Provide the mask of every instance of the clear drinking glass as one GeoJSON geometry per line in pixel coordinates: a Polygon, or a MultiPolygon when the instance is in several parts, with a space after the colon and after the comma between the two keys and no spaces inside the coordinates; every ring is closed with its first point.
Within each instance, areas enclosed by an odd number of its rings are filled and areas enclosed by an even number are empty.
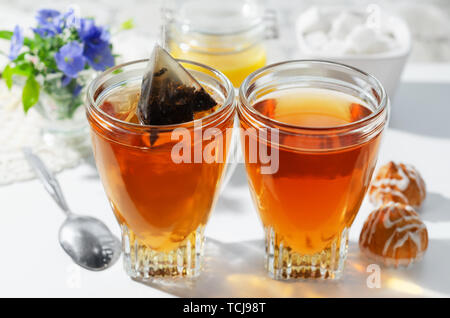
{"type": "Polygon", "coordinates": [[[200,119],[181,124],[160,126],[142,125],[132,119],[134,112],[131,108],[137,103],[140,86],[147,60],[139,60],[114,67],[105,72],[92,82],[87,93],[87,116],[90,124],[93,148],[98,170],[113,211],[121,227],[125,269],[130,276],[139,280],[172,277],[195,277],[200,273],[204,238],[204,229],[217,197],[226,162],[231,135],[227,128],[233,127],[235,111],[234,89],[229,81],[222,73],[201,64],[180,60],[184,67],[211,93],[221,106],[214,112],[200,119]],[[189,159],[180,162],[178,155],[189,154],[189,159]],[[213,155],[212,160],[206,160],[202,155],[207,152],[213,155]],[[181,153],[177,147],[182,139],[185,147],[181,153]]]}
{"type": "Polygon", "coordinates": [[[369,184],[376,162],[381,136],[387,121],[389,101],[381,84],[374,77],[349,66],[325,61],[305,61],[279,63],[263,68],[250,75],[240,87],[238,111],[241,128],[241,139],[251,193],[265,230],[266,250],[265,264],[270,276],[276,279],[303,278],[322,278],[335,279],[341,276],[347,252],[348,231],[359,209],[369,184]],[[341,124],[330,124],[329,120],[338,122],[342,120],[341,124]]]}

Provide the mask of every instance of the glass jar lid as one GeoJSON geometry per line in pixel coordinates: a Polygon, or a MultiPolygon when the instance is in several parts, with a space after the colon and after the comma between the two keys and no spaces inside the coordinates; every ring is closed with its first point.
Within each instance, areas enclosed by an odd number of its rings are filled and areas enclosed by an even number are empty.
{"type": "Polygon", "coordinates": [[[245,1],[239,0],[215,1],[211,0],[190,0],[181,2],[178,8],[172,11],[172,21],[184,32],[193,32],[212,35],[229,35],[248,31],[256,27],[261,26],[264,22],[265,10],[254,1],[248,0],[245,1]]]}

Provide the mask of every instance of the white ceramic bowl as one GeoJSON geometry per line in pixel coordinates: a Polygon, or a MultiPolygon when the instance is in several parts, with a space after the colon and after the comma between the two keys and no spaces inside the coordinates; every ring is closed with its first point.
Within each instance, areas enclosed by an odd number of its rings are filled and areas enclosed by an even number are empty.
{"type": "MultiPolygon", "coordinates": [[[[317,53],[310,49],[305,40],[303,32],[299,32],[298,19],[296,29],[298,44],[300,50],[301,58],[311,58],[328,60],[338,62],[352,66],[362,70],[376,77],[383,85],[389,97],[393,98],[397,87],[400,81],[402,72],[411,50],[411,33],[405,21],[398,17],[390,14],[384,11],[380,11],[385,17],[386,23],[389,23],[389,27],[400,45],[397,49],[387,52],[370,54],[358,55],[349,54],[345,55],[334,55],[330,52],[329,54],[317,53]]],[[[336,16],[344,7],[319,7],[319,9],[325,8],[327,10],[336,10],[336,16]]],[[[351,8],[352,11],[357,11],[364,12],[364,9],[355,9],[351,8]]]]}

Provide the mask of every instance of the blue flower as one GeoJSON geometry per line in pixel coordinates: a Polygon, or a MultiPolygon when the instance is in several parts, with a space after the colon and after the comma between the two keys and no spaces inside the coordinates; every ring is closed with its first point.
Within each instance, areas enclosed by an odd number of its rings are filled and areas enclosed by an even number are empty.
{"type": "Polygon", "coordinates": [[[90,19],[81,19],[77,30],[80,37],[83,41],[88,42],[94,43],[109,42],[110,37],[109,33],[105,28],[95,25],[94,20],[90,19]]]}
{"type": "Polygon", "coordinates": [[[79,19],[80,18],[76,17],[75,12],[73,8],[70,8],[68,11],[55,17],[53,22],[57,29],[61,30],[65,28],[70,28],[75,27],[78,25],[79,19]]]}
{"type": "Polygon", "coordinates": [[[77,27],[77,26],[80,22],[80,18],[78,18],[75,14],[74,9],[70,8],[64,15],[64,19],[65,25],[67,28],[77,27]]]}
{"type": "Polygon", "coordinates": [[[74,89],[72,93],[74,97],[75,95],[75,97],[78,96],[81,92],[83,87],[81,85],[77,84],[74,89]]]}
{"type": "Polygon", "coordinates": [[[61,81],[62,87],[65,87],[72,83],[73,80],[75,85],[72,89],[72,95],[75,97],[77,97],[80,93],[83,87],[75,81],[77,80],[75,79],[64,75],[61,81]]]}
{"type": "Polygon", "coordinates": [[[61,83],[62,87],[66,87],[72,80],[74,78],[64,75],[63,74],[61,81],[61,83]]]}
{"type": "Polygon", "coordinates": [[[42,28],[32,28],[33,31],[37,34],[44,38],[46,37],[50,37],[56,34],[55,33],[53,30],[50,30],[42,28]]]}
{"type": "Polygon", "coordinates": [[[108,44],[97,45],[87,44],[85,46],[84,55],[86,58],[89,65],[95,70],[104,71],[106,68],[114,66],[115,62],[114,57],[108,44]]]}
{"type": "Polygon", "coordinates": [[[41,26],[54,25],[54,19],[62,14],[59,11],[51,9],[42,9],[37,12],[36,19],[39,25],[41,26]]]}
{"type": "Polygon", "coordinates": [[[84,50],[84,54],[90,66],[96,70],[102,71],[109,67],[113,66],[115,64],[109,43],[110,35],[107,29],[96,25],[94,21],[90,19],[81,19],[79,24],[78,33],[85,46],[84,50]]]}
{"type": "Polygon", "coordinates": [[[42,37],[50,37],[62,32],[61,23],[61,14],[59,11],[51,9],[42,9],[37,12],[36,19],[38,23],[38,27],[32,30],[42,37]]]}
{"type": "Polygon", "coordinates": [[[8,56],[10,60],[15,60],[19,54],[19,53],[22,48],[24,40],[23,31],[18,25],[16,25],[14,31],[13,35],[11,38],[11,44],[10,49],[9,56],[8,56]]]}
{"type": "Polygon", "coordinates": [[[58,68],[67,76],[72,78],[76,77],[78,73],[84,69],[86,63],[86,59],[83,55],[83,45],[79,43],[75,42],[71,42],[61,47],[61,48],[55,55],[55,60],[58,68]]]}

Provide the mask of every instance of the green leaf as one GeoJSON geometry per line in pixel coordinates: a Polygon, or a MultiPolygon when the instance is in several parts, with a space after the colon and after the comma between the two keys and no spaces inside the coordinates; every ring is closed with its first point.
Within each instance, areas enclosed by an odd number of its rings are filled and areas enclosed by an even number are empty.
{"type": "Polygon", "coordinates": [[[40,87],[39,83],[35,79],[34,75],[30,75],[27,80],[23,89],[22,96],[22,101],[25,113],[27,113],[30,108],[38,102],[39,97],[40,87]]]}
{"type": "Polygon", "coordinates": [[[19,54],[14,61],[16,63],[21,62],[25,60],[25,56],[30,53],[26,52],[22,52],[24,53],[19,54]]]}
{"type": "MultiPolygon", "coordinates": [[[[12,31],[0,30],[0,39],[12,40],[11,39],[14,33],[12,31]]],[[[26,46],[30,47],[34,45],[34,41],[31,39],[27,37],[24,37],[24,42],[22,43],[26,46]]]]}
{"type": "Polygon", "coordinates": [[[121,29],[124,30],[129,30],[134,28],[134,23],[133,19],[131,19],[124,21],[121,25],[121,29]]]}
{"type": "Polygon", "coordinates": [[[9,90],[10,89],[12,88],[13,80],[12,78],[13,74],[13,70],[10,65],[7,65],[4,69],[2,73],[2,76],[4,79],[9,90]]]}
{"type": "Polygon", "coordinates": [[[30,48],[34,46],[34,40],[30,38],[26,37],[24,37],[24,40],[23,45],[30,47],[30,48]]]}
{"type": "Polygon", "coordinates": [[[16,65],[13,70],[14,74],[15,74],[28,77],[29,76],[33,73],[34,68],[33,64],[29,61],[19,61],[21,62],[17,62],[16,65]]]}
{"type": "Polygon", "coordinates": [[[1,30],[0,33],[0,38],[3,39],[10,40],[12,37],[13,33],[14,32],[10,31],[1,30]]]}
{"type": "Polygon", "coordinates": [[[20,61],[14,64],[16,65],[13,68],[10,63],[5,67],[2,74],[2,78],[4,79],[6,84],[9,89],[11,89],[13,84],[13,77],[14,75],[18,75],[26,77],[28,77],[34,74],[34,68],[33,64],[29,61],[20,61]]]}

